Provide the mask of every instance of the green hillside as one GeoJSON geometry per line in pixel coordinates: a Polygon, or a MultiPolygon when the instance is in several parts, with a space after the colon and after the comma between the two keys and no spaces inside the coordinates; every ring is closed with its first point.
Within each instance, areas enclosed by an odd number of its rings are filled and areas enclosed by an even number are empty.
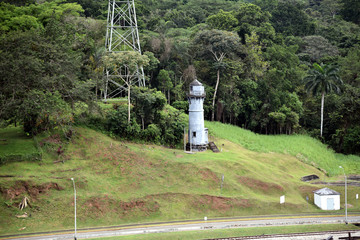
{"type": "Polygon", "coordinates": [[[342,170],[338,166],[343,166],[348,174],[353,174],[360,173],[360,157],[353,155],[349,155],[337,154],[330,148],[313,138],[303,135],[260,135],[247,130],[242,129],[232,125],[226,124],[222,124],[218,122],[206,122],[207,126],[213,135],[217,137],[227,139],[232,142],[237,143],[250,150],[260,152],[271,153],[271,152],[287,154],[294,156],[299,160],[314,166],[320,169],[331,176],[342,174],[342,170]]]}
{"type": "MultiPolygon", "coordinates": [[[[300,136],[279,136],[275,137],[255,135],[236,127],[208,122],[207,126],[215,137],[216,144],[222,149],[221,153],[206,152],[194,154],[187,154],[182,151],[155,145],[137,144],[124,141],[118,141],[93,130],[78,127],[75,135],[69,144],[65,145],[60,135],[56,134],[38,141],[44,152],[43,160],[38,162],[15,162],[0,166],[0,190],[1,194],[0,223],[0,234],[30,232],[73,228],[73,188],[70,178],[74,177],[77,189],[78,228],[129,223],[201,218],[266,214],[314,212],[322,212],[313,205],[306,202],[306,195],[313,201],[312,190],[322,187],[299,181],[302,176],[315,174],[325,181],[329,180],[326,174],[304,161],[323,168],[333,176],[330,180],[343,180],[337,171],[328,170],[342,164],[347,172],[354,173],[359,169],[359,157],[335,155],[319,143],[311,139],[300,136]],[[23,196],[28,196],[33,207],[20,211],[17,207],[23,196]],[[332,156],[332,160],[323,163],[317,155],[332,156]],[[18,219],[15,215],[26,212],[32,216],[25,219],[18,219]],[[286,203],[283,207],[279,205],[279,198],[282,194],[286,196],[286,203]],[[56,151],[60,145],[66,150],[59,158],[56,151]],[[221,192],[219,183],[223,173],[225,181],[221,192]],[[309,160],[299,161],[300,154],[309,160]],[[290,148],[297,144],[298,149],[290,148]]],[[[359,203],[353,197],[349,197],[349,211],[360,211],[359,203]]],[[[359,188],[349,187],[349,196],[354,195],[359,188]]],[[[331,187],[339,192],[343,193],[343,187],[331,187]]]]}

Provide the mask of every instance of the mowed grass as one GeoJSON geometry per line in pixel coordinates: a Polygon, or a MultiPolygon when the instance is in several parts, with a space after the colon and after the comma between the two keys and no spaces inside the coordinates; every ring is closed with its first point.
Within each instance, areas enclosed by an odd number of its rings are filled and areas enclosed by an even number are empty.
{"type": "MultiPolygon", "coordinates": [[[[79,228],[99,226],[112,226],[121,224],[190,219],[201,219],[205,216],[210,217],[220,217],[313,212],[322,212],[312,204],[313,196],[312,191],[322,187],[299,181],[302,176],[315,174],[325,181],[329,179],[323,172],[291,155],[273,152],[257,152],[249,150],[235,142],[220,138],[214,139],[223,152],[219,153],[206,152],[194,154],[187,154],[182,151],[154,145],[136,144],[124,141],[117,141],[96,131],[84,128],[77,128],[75,136],[65,149],[64,154],[59,158],[52,152],[45,153],[42,162],[20,162],[5,164],[0,167],[0,175],[14,175],[16,177],[0,178],[0,188],[1,192],[0,203],[0,234],[4,234],[69,229],[73,227],[74,206],[72,181],[69,179],[74,177],[77,191],[77,223],[79,228]],[[18,219],[14,215],[25,212],[16,209],[23,196],[29,196],[33,207],[24,210],[32,215],[25,219],[18,219]],[[280,207],[279,200],[280,195],[286,195],[286,204],[280,207]],[[223,189],[220,189],[222,175],[224,175],[223,189]],[[311,197],[309,203],[305,200],[307,196],[311,197]],[[64,159],[64,163],[56,161],[64,159]]],[[[354,197],[359,188],[349,186],[349,211],[356,211],[360,209],[359,202],[354,197]]],[[[333,188],[341,193],[343,207],[343,187],[333,188]]],[[[332,180],[342,179],[337,175],[332,180]]]]}
{"type": "Polygon", "coordinates": [[[350,155],[346,156],[341,154],[337,154],[332,150],[318,140],[304,135],[260,135],[229,124],[222,124],[218,122],[206,122],[206,127],[208,127],[211,134],[219,138],[226,139],[235,143],[239,144],[245,148],[252,151],[268,153],[272,152],[292,155],[301,161],[319,168],[325,172],[330,176],[338,175],[343,173],[339,166],[339,165],[343,166],[347,174],[360,174],[360,156],[350,155]]]}
{"type": "Polygon", "coordinates": [[[230,229],[215,230],[199,231],[188,231],[184,232],[162,233],[149,234],[135,235],[111,237],[92,238],[98,240],[165,240],[169,239],[176,240],[181,240],[185,239],[190,240],[206,239],[221,238],[237,237],[248,236],[256,236],[276,234],[304,233],[312,232],[327,231],[357,230],[360,230],[360,228],[354,225],[336,224],[330,224],[326,225],[317,225],[295,226],[271,227],[244,228],[230,229]]]}

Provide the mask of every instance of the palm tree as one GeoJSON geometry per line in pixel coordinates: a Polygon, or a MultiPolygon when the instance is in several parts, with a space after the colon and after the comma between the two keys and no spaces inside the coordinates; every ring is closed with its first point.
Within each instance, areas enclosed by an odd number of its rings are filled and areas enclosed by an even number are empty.
{"type": "Polygon", "coordinates": [[[305,83],[305,87],[308,92],[312,92],[314,96],[315,95],[321,93],[321,123],[320,132],[321,138],[323,133],[323,118],[324,102],[324,98],[325,94],[334,91],[339,94],[341,90],[340,87],[343,83],[338,74],[339,68],[333,65],[327,64],[320,63],[322,64],[313,63],[313,68],[308,71],[308,75],[304,79],[305,83]]]}

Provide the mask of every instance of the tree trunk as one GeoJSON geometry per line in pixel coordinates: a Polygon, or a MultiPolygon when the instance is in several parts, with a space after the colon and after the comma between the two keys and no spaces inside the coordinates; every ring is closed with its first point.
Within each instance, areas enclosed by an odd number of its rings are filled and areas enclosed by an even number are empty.
{"type": "Polygon", "coordinates": [[[168,89],[168,103],[170,106],[170,89],[168,89]]]}
{"type": "Polygon", "coordinates": [[[96,78],[96,83],[95,96],[96,97],[95,99],[97,102],[98,98],[98,78],[96,78]]]}
{"type": "Polygon", "coordinates": [[[325,92],[322,92],[321,103],[321,119],[320,134],[322,138],[323,132],[323,118],[324,104],[324,100],[325,92]]]}
{"type": "Polygon", "coordinates": [[[214,110],[216,96],[219,83],[220,77],[220,68],[217,72],[217,80],[215,88],[215,90],[212,103],[212,114],[211,121],[214,121],[214,114],[215,108],[214,110]]]}
{"type": "Polygon", "coordinates": [[[129,124],[131,120],[130,117],[130,90],[131,86],[132,85],[128,84],[128,122],[129,124]]]}

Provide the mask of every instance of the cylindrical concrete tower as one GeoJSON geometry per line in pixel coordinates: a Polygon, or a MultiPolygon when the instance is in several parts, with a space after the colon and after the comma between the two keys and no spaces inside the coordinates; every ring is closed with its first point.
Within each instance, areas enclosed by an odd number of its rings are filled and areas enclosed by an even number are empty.
{"type": "Polygon", "coordinates": [[[188,144],[189,148],[195,151],[203,151],[207,149],[208,141],[208,129],[204,127],[204,115],[203,104],[206,94],[203,86],[198,80],[194,80],[194,81],[190,83],[190,90],[188,95],[189,107],[189,121],[188,144]]]}

